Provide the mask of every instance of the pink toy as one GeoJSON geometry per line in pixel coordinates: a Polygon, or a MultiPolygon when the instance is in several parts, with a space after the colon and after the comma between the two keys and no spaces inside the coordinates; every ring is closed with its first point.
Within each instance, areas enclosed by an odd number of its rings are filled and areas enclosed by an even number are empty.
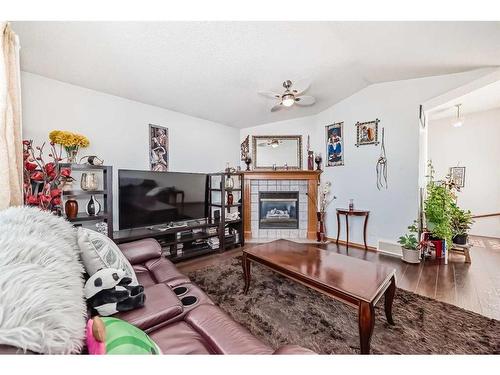
{"type": "Polygon", "coordinates": [[[103,321],[97,316],[92,319],[89,319],[87,323],[86,336],[87,345],[89,354],[97,355],[101,355],[106,354],[105,337],[105,327],[103,321]]]}

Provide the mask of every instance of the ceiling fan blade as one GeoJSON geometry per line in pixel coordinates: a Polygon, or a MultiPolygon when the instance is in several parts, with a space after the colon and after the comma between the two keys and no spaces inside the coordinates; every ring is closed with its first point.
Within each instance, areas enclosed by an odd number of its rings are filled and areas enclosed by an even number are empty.
{"type": "Polygon", "coordinates": [[[292,91],[295,95],[299,95],[306,92],[309,88],[310,86],[310,82],[306,80],[301,80],[296,83],[293,83],[291,92],[292,91]]]}
{"type": "Polygon", "coordinates": [[[315,98],[312,96],[304,95],[306,96],[300,96],[295,98],[295,104],[303,106],[307,106],[311,105],[315,103],[315,98]]]}
{"type": "Polygon", "coordinates": [[[263,92],[258,92],[258,94],[266,97],[275,99],[279,99],[281,98],[280,94],[275,93],[270,91],[261,91],[263,92]]]}
{"type": "Polygon", "coordinates": [[[280,103],[276,105],[271,108],[271,112],[275,112],[282,109],[283,107],[284,109],[284,107],[281,102],[280,103]]]}

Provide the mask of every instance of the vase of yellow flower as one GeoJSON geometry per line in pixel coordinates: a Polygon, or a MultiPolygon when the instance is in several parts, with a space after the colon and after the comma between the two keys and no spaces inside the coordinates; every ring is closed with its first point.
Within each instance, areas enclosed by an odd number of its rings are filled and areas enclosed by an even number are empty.
{"type": "Polygon", "coordinates": [[[54,130],[49,133],[49,138],[52,143],[61,145],[65,149],[67,156],[67,163],[77,163],[78,154],[79,148],[89,147],[89,142],[88,138],[80,134],[74,133],[68,131],[54,130]]]}

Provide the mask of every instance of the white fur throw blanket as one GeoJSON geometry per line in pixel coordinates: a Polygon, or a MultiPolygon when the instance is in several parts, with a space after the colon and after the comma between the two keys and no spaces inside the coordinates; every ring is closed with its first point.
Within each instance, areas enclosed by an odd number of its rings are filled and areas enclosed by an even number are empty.
{"type": "Polygon", "coordinates": [[[80,261],[75,228],[66,220],[35,208],[23,207],[12,207],[0,212],[0,343],[43,354],[63,354],[80,352],[83,345],[86,321],[86,308],[83,289],[83,267],[80,261]]]}

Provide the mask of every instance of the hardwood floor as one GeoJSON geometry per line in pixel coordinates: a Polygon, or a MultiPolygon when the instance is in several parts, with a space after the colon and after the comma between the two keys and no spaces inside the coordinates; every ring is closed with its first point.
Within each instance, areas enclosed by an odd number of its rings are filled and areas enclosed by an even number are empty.
{"type": "MultiPolygon", "coordinates": [[[[442,301],[476,312],[485,316],[500,320],[500,239],[496,239],[481,237],[471,237],[474,246],[471,250],[472,265],[464,263],[464,255],[451,252],[449,262],[446,266],[442,261],[428,260],[417,265],[404,263],[398,258],[371,251],[367,251],[351,247],[347,250],[345,246],[332,244],[320,245],[324,249],[370,261],[383,263],[396,269],[396,277],[398,287],[435,299],[442,301]]],[[[221,254],[212,255],[182,263],[177,265],[181,272],[188,272],[208,266],[241,254],[241,247],[221,254]]],[[[248,244],[244,247],[254,246],[257,244],[248,244]]]]}

